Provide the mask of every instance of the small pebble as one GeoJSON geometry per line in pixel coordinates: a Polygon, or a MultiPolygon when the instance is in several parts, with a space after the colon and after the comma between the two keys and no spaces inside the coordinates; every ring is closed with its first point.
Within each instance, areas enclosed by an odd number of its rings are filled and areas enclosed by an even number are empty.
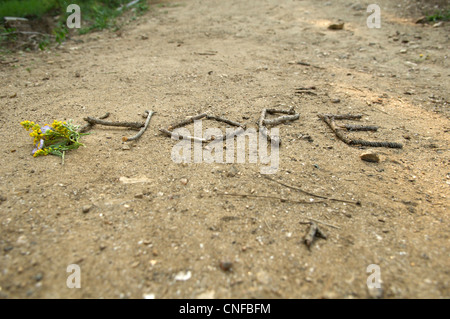
{"type": "Polygon", "coordinates": [[[360,155],[361,160],[369,162],[379,163],[380,162],[380,158],[378,154],[371,152],[365,152],[360,155]]]}
{"type": "Polygon", "coordinates": [[[40,281],[43,279],[43,274],[42,273],[38,273],[34,278],[35,280],[39,282],[40,281]]]}
{"type": "Polygon", "coordinates": [[[227,177],[232,177],[236,176],[237,173],[238,175],[238,169],[234,166],[232,166],[227,173],[227,177]]]}
{"type": "Polygon", "coordinates": [[[184,178],[180,179],[180,182],[184,185],[186,185],[188,183],[188,179],[184,178]]]}
{"type": "Polygon", "coordinates": [[[226,272],[231,270],[232,266],[232,262],[226,261],[220,261],[219,265],[222,270],[226,272]]]}
{"type": "Polygon", "coordinates": [[[82,213],[86,214],[87,213],[92,209],[92,205],[84,205],[82,208],[82,213]]]}
{"type": "Polygon", "coordinates": [[[126,144],[125,143],[122,147],[122,150],[131,150],[131,149],[130,145],[126,144]]]}
{"type": "Polygon", "coordinates": [[[335,24],[331,24],[328,28],[328,29],[335,30],[342,30],[344,27],[344,23],[339,23],[335,24]]]}
{"type": "Polygon", "coordinates": [[[7,252],[12,250],[13,248],[13,246],[7,246],[2,249],[6,252],[7,252]]]}

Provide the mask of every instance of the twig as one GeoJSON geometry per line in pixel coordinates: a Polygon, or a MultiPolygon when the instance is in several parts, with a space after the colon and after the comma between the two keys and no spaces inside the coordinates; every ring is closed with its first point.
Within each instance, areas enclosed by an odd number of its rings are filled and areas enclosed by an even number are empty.
{"type": "Polygon", "coordinates": [[[269,135],[268,130],[265,126],[261,126],[263,127],[259,127],[259,131],[261,132],[262,136],[266,138],[268,141],[273,142],[278,145],[281,145],[281,139],[277,136],[273,136],[269,135]]]}
{"type": "Polygon", "coordinates": [[[272,229],[269,225],[265,218],[263,218],[263,220],[270,232],[271,230],[272,232],[272,229]]]}
{"type": "Polygon", "coordinates": [[[145,125],[143,123],[133,122],[113,122],[103,121],[103,120],[90,117],[84,118],[84,120],[93,125],[98,124],[107,126],[122,127],[127,127],[133,129],[139,129],[145,125]]]}
{"type": "Polygon", "coordinates": [[[318,117],[322,119],[325,117],[329,118],[333,118],[335,120],[341,120],[345,119],[352,120],[361,119],[363,115],[359,114],[355,115],[349,114],[318,114],[318,117]]]}
{"type": "Polygon", "coordinates": [[[325,239],[327,239],[327,237],[319,228],[315,222],[310,222],[310,227],[309,231],[305,237],[304,240],[305,243],[308,248],[309,250],[315,238],[318,237],[325,239]]]}
{"type": "Polygon", "coordinates": [[[5,20],[6,24],[7,23],[11,21],[30,21],[27,18],[17,17],[6,16],[2,18],[5,20]]]}
{"type": "Polygon", "coordinates": [[[199,55],[216,55],[217,53],[217,51],[207,51],[205,52],[194,52],[194,54],[199,55]]]}
{"type": "Polygon", "coordinates": [[[298,94],[305,93],[313,95],[317,95],[316,93],[311,91],[311,90],[315,90],[317,88],[314,86],[310,86],[312,87],[301,87],[294,89],[296,90],[295,93],[298,94]]]}
{"type": "Polygon", "coordinates": [[[391,142],[376,142],[361,140],[351,140],[350,145],[357,145],[371,147],[378,147],[395,148],[399,148],[399,149],[403,148],[403,144],[399,143],[391,142]]]}
{"type": "Polygon", "coordinates": [[[128,8],[129,7],[139,2],[141,0],[134,0],[125,5],[123,5],[117,8],[117,11],[121,11],[123,8],[124,7],[128,8]]]}
{"type": "MultiPolygon", "coordinates": [[[[307,218],[311,221],[322,224],[329,227],[337,229],[340,229],[340,227],[330,224],[326,223],[322,221],[311,218],[307,218]]],[[[301,223],[303,223],[302,221],[301,223]]]]}
{"type": "Polygon", "coordinates": [[[285,110],[271,109],[266,109],[266,113],[270,114],[274,114],[278,113],[285,114],[294,115],[295,113],[295,111],[293,107],[292,106],[289,110],[285,110]]]}
{"type": "Polygon", "coordinates": [[[268,110],[264,108],[261,112],[261,114],[258,125],[259,127],[263,127],[265,125],[263,125],[266,115],[267,111],[268,110]]]}
{"type": "Polygon", "coordinates": [[[0,64],[7,64],[19,62],[19,60],[18,59],[14,59],[10,61],[0,61],[0,64]]]}
{"type": "Polygon", "coordinates": [[[339,131],[334,121],[334,119],[332,116],[331,118],[326,116],[320,118],[332,129],[332,130],[339,139],[345,143],[349,145],[351,144],[351,140],[344,135],[341,131],[339,131]]]}
{"type": "Polygon", "coordinates": [[[239,128],[225,135],[215,136],[214,136],[209,140],[217,141],[221,141],[225,139],[227,139],[233,136],[237,136],[243,133],[244,132],[244,128],[243,127],[239,127],[239,128]]]}
{"type": "Polygon", "coordinates": [[[299,114],[294,114],[296,115],[291,115],[281,116],[277,118],[273,119],[264,119],[263,122],[266,125],[276,125],[290,121],[293,121],[299,119],[299,114]]]}
{"type": "MultiPolygon", "coordinates": [[[[87,131],[92,128],[94,124],[88,123],[86,124],[80,128],[78,129],[79,133],[83,133],[87,131]]],[[[109,117],[110,113],[108,111],[106,114],[98,118],[100,119],[104,119],[108,117],[109,117]]]]}
{"type": "Polygon", "coordinates": [[[345,124],[340,126],[339,127],[347,129],[349,131],[376,131],[378,130],[378,126],[369,126],[359,125],[345,124]]]}
{"type": "Polygon", "coordinates": [[[123,141],[125,142],[128,141],[138,140],[136,139],[140,138],[147,129],[148,126],[150,122],[150,120],[152,116],[155,112],[149,110],[145,112],[149,114],[148,115],[146,121],[143,128],[134,136],[129,138],[125,137],[123,137],[123,141]]]}
{"type": "Polygon", "coordinates": [[[263,175],[261,176],[269,180],[277,183],[288,188],[298,191],[305,194],[309,196],[315,197],[328,200],[341,202],[354,204],[358,206],[362,204],[358,201],[353,201],[340,199],[332,198],[325,196],[314,194],[306,191],[298,187],[290,185],[284,183],[271,178],[267,175],[263,175]]]}
{"type": "Polygon", "coordinates": [[[301,87],[294,89],[298,91],[303,91],[303,90],[307,91],[310,90],[315,90],[316,88],[315,86],[312,86],[308,87],[301,87]]]}
{"type": "Polygon", "coordinates": [[[201,114],[197,115],[190,118],[179,123],[169,126],[168,130],[171,131],[177,128],[185,126],[192,123],[196,120],[202,119],[203,118],[207,116],[206,112],[201,114]]]}
{"type": "Polygon", "coordinates": [[[275,199],[279,200],[282,202],[288,202],[300,204],[311,204],[326,203],[322,201],[301,201],[293,200],[275,196],[263,195],[244,194],[228,193],[216,193],[217,195],[226,196],[231,196],[247,198],[248,197],[256,198],[275,199]]]}
{"type": "Polygon", "coordinates": [[[298,90],[300,91],[295,91],[296,94],[302,94],[304,93],[317,96],[317,93],[307,90],[298,90]]]}
{"type": "Polygon", "coordinates": [[[224,118],[218,116],[206,115],[207,119],[211,119],[228,124],[233,126],[240,127],[244,128],[244,130],[246,126],[240,123],[224,118]]]}
{"type": "Polygon", "coordinates": [[[294,63],[300,65],[304,66],[313,67],[319,69],[325,69],[324,67],[320,67],[315,65],[313,65],[307,62],[302,61],[298,61],[294,63]]]}
{"type": "MultiPolygon", "coordinates": [[[[318,115],[332,130],[339,139],[348,145],[358,145],[370,147],[376,147],[399,148],[403,148],[403,145],[399,143],[389,142],[374,142],[362,140],[354,140],[350,139],[341,132],[338,127],[334,121],[338,117],[333,116],[329,117],[324,115],[318,115]]],[[[352,115],[344,115],[346,119],[352,115]]]]}
{"type": "Polygon", "coordinates": [[[218,116],[208,115],[207,113],[203,113],[192,117],[179,123],[174,124],[170,126],[167,130],[165,129],[160,129],[160,133],[161,132],[168,136],[173,137],[171,136],[186,139],[196,142],[201,142],[203,143],[215,140],[216,141],[220,141],[228,138],[232,136],[236,136],[242,133],[246,127],[246,125],[218,116]],[[187,125],[205,117],[208,119],[214,120],[228,124],[239,128],[225,135],[214,136],[208,139],[195,137],[191,136],[186,136],[171,132],[175,129],[187,125]]]}
{"type": "Polygon", "coordinates": [[[177,133],[164,129],[159,129],[159,131],[166,135],[170,137],[178,138],[179,140],[180,136],[183,140],[187,140],[187,139],[195,142],[204,143],[209,141],[203,138],[193,137],[194,136],[181,135],[177,133]]]}
{"type": "Polygon", "coordinates": [[[258,124],[259,131],[268,141],[272,141],[273,140],[277,145],[281,145],[281,139],[278,137],[273,137],[269,135],[267,129],[264,125],[265,117],[266,117],[267,109],[263,109],[261,113],[261,115],[258,124]]]}

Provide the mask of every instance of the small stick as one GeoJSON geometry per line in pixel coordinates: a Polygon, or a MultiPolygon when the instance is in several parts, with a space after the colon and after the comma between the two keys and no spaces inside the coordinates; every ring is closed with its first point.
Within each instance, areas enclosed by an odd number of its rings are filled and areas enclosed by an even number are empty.
{"type": "Polygon", "coordinates": [[[316,223],[311,221],[310,223],[310,227],[309,231],[305,237],[304,240],[305,243],[308,248],[309,250],[315,238],[318,237],[325,239],[327,239],[327,237],[319,228],[316,223]]]}
{"type": "Polygon", "coordinates": [[[266,109],[266,112],[269,114],[273,114],[277,113],[293,115],[295,114],[295,111],[293,107],[292,107],[288,110],[284,110],[270,109],[266,109]]]}
{"type": "Polygon", "coordinates": [[[344,128],[350,131],[376,131],[378,130],[378,126],[370,126],[359,125],[345,124],[338,127],[344,128]]]}
{"type": "Polygon", "coordinates": [[[322,221],[310,218],[307,218],[311,221],[322,224],[329,227],[337,229],[340,229],[340,227],[330,224],[326,223],[322,221]]]}
{"type": "Polygon", "coordinates": [[[248,197],[259,198],[272,199],[276,199],[281,201],[282,202],[288,202],[300,204],[311,204],[326,203],[322,201],[300,201],[283,198],[275,196],[263,195],[243,194],[229,193],[216,193],[217,195],[226,196],[231,196],[247,198],[248,197]]]}
{"type": "Polygon", "coordinates": [[[401,143],[389,142],[376,142],[361,140],[351,140],[349,145],[358,145],[370,147],[377,147],[396,148],[403,148],[403,146],[401,143]]]}
{"type": "Polygon", "coordinates": [[[345,143],[349,145],[352,141],[345,136],[341,131],[339,131],[334,121],[334,119],[335,118],[331,117],[332,118],[326,116],[322,117],[322,119],[332,130],[339,139],[345,143]]]}
{"type": "Polygon", "coordinates": [[[179,138],[188,139],[195,142],[203,143],[208,141],[207,139],[190,136],[181,135],[171,131],[164,129],[159,129],[159,131],[170,137],[179,138]]]}
{"type": "Polygon", "coordinates": [[[0,61],[0,64],[7,64],[19,62],[19,60],[18,59],[14,59],[10,61],[0,61]]]}
{"type": "Polygon", "coordinates": [[[207,115],[207,119],[212,119],[221,122],[223,122],[230,125],[238,127],[241,127],[245,129],[245,125],[242,124],[234,121],[230,120],[217,116],[207,115]]]}
{"type": "Polygon", "coordinates": [[[294,89],[298,91],[300,90],[301,91],[315,90],[316,88],[315,86],[312,86],[308,87],[301,87],[294,89]]]}
{"type": "MultiPolygon", "coordinates": [[[[83,133],[87,131],[93,127],[95,125],[91,123],[88,123],[86,124],[80,128],[78,129],[79,133],[83,133]]],[[[108,111],[106,114],[98,118],[101,119],[105,119],[109,117],[110,113],[108,111]]]]}
{"type": "Polygon", "coordinates": [[[320,69],[325,69],[322,67],[317,66],[313,65],[309,64],[311,63],[301,61],[297,61],[296,64],[305,66],[309,66],[320,69]]]}
{"type": "Polygon", "coordinates": [[[296,94],[300,94],[304,93],[317,96],[317,93],[307,90],[300,90],[295,92],[296,94]]]}
{"type": "Polygon", "coordinates": [[[354,204],[358,205],[362,205],[361,204],[359,201],[341,200],[343,199],[330,198],[328,197],[315,194],[305,191],[302,189],[298,187],[290,185],[284,183],[271,178],[266,175],[261,175],[265,178],[269,180],[277,183],[288,188],[298,191],[307,195],[323,199],[329,200],[342,202],[354,204]]]}
{"type": "Polygon", "coordinates": [[[211,140],[216,141],[221,141],[225,139],[227,139],[232,136],[237,136],[243,133],[244,132],[244,128],[243,127],[239,127],[239,128],[225,135],[215,136],[212,137],[211,140]]]}
{"type": "Polygon", "coordinates": [[[97,124],[108,126],[121,127],[126,127],[139,130],[145,124],[134,122],[110,122],[99,119],[94,118],[90,117],[83,119],[92,125],[97,124]]]}
{"type": "Polygon", "coordinates": [[[290,121],[293,121],[299,119],[299,114],[294,114],[296,115],[291,115],[281,116],[277,118],[273,119],[264,119],[263,122],[266,125],[276,125],[290,121]]]}
{"type": "Polygon", "coordinates": [[[259,130],[264,137],[269,141],[273,141],[272,140],[276,143],[275,144],[281,145],[281,140],[279,137],[275,137],[273,138],[268,134],[267,129],[263,124],[266,116],[267,111],[268,110],[264,108],[261,113],[261,114],[258,125],[259,129],[259,130]]]}
{"type": "Polygon", "coordinates": [[[317,224],[313,222],[309,222],[310,226],[309,232],[306,235],[304,239],[304,242],[308,248],[309,249],[313,242],[318,228],[317,224]]]}
{"type": "Polygon", "coordinates": [[[206,112],[201,114],[197,115],[190,118],[179,123],[169,126],[169,131],[171,131],[177,128],[185,126],[192,123],[196,120],[202,119],[203,118],[207,116],[206,112]]]}
{"type": "Polygon", "coordinates": [[[312,87],[304,87],[296,88],[296,89],[295,93],[298,94],[305,93],[313,95],[317,95],[317,93],[311,91],[311,90],[315,90],[317,88],[314,86],[310,86],[312,87]]]}
{"type": "Polygon", "coordinates": [[[334,121],[335,117],[321,116],[321,118],[333,131],[338,138],[345,143],[349,145],[358,145],[370,147],[376,147],[399,148],[403,148],[403,145],[399,143],[389,142],[374,142],[362,140],[353,140],[346,137],[338,128],[334,121]]]}
{"type": "Polygon", "coordinates": [[[194,52],[194,54],[201,55],[216,55],[217,53],[217,51],[207,51],[205,52],[194,52]]]}
{"type": "Polygon", "coordinates": [[[259,127],[263,127],[264,126],[263,123],[265,119],[267,111],[268,110],[264,108],[261,113],[261,114],[258,125],[259,127]]]}
{"type": "Polygon", "coordinates": [[[129,138],[125,137],[122,138],[123,142],[136,140],[139,138],[140,138],[147,129],[148,126],[150,122],[150,120],[152,116],[155,112],[147,110],[146,112],[148,115],[145,123],[143,128],[134,136],[129,138]]]}
{"type": "Polygon", "coordinates": [[[323,119],[324,117],[336,119],[334,120],[340,120],[347,119],[352,120],[361,119],[363,115],[359,114],[355,115],[349,114],[342,114],[338,115],[332,114],[318,114],[319,118],[323,119]]]}
{"type": "Polygon", "coordinates": [[[281,139],[279,137],[275,136],[274,137],[269,135],[266,127],[264,126],[258,128],[261,133],[268,141],[272,142],[272,141],[276,144],[281,145],[281,139]]]}

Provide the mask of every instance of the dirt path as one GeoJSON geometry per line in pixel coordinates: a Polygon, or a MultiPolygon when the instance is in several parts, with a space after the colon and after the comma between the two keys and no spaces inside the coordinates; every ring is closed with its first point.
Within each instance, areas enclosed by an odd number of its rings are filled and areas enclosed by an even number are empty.
{"type": "Polygon", "coordinates": [[[450,298],[449,187],[449,24],[436,28],[419,26],[404,18],[396,1],[378,1],[382,10],[382,29],[369,29],[366,25],[368,3],[345,1],[210,1],[192,0],[152,11],[118,33],[96,33],[76,38],[53,52],[21,54],[16,67],[0,64],[0,130],[3,140],[0,174],[0,296],[4,298],[139,298],[152,294],[157,298],[364,298],[375,296],[390,298],[450,298]],[[227,197],[217,194],[223,192],[269,195],[309,201],[309,197],[261,178],[259,164],[174,164],[170,154],[176,142],[160,134],[157,129],[203,111],[224,116],[255,128],[262,108],[294,106],[301,119],[279,127],[282,140],[279,171],[271,176],[320,195],[361,201],[361,206],[330,201],[323,204],[298,204],[267,199],[227,197]],[[31,140],[18,123],[27,119],[44,124],[61,118],[83,124],[83,117],[111,112],[111,120],[144,121],[140,115],[147,109],[156,111],[148,132],[128,150],[121,138],[133,132],[97,127],[83,140],[87,147],[68,153],[63,167],[57,157],[31,158],[31,140]],[[381,126],[377,133],[357,132],[351,136],[379,141],[386,140],[403,143],[404,149],[377,149],[382,158],[380,163],[362,162],[359,156],[364,150],[341,143],[318,117],[317,113],[363,113],[362,123],[381,126]],[[301,223],[311,217],[339,228],[319,224],[329,238],[316,240],[309,251],[302,241],[309,227],[301,223]],[[380,265],[382,293],[373,293],[367,289],[368,265],[380,265]],[[78,264],[81,271],[81,289],[69,289],[66,285],[69,264],[78,264]],[[316,86],[315,95],[295,95],[295,88],[316,86]],[[340,18],[345,22],[344,30],[330,31],[326,27],[340,18]],[[120,178],[144,178],[144,182],[126,184],[120,178]],[[219,262],[232,262],[231,272],[222,270],[219,262]],[[190,272],[191,277],[184,281],[176,277],[190,272]],[[311,67],[294,63],[298,61],[308,62],[311,67]]]}

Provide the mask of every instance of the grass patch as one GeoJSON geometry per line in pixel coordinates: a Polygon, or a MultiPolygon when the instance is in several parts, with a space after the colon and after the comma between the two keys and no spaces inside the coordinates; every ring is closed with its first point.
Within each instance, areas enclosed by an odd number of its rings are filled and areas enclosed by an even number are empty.
{"type": "MultiPolygon", "coordinates": [[[[121,28],[122,25],[117,18],[127,11],[133,10],[132,20],[146,12],[149,9],[148,0],[142,0],[135,4],[129,7],[125,7],[132,0],[0,0],[0,22],[6,16],[28,18],[33,26],[33,31],[48,33],[48,31],[39,30],[39,25],[46,17],[50,17],[53,22],[51,34],[40,40],[34,47],[43,50],[54,42],[61,43],[72,33],[85,34],[90,32],[108,29],[115,31],[121,28]],[[69,30],[66,25],[66,20],[70,14],[65,11],[70,4],[76,4],[80,6],[81,16],[81,28],[77,29],[69,30]],[[60,17],[56,22],[52,17],[60,17]]],[[[0,25],[0,44],[14,44],[17,40],[17,30],[0,25]]],[[[24,37],[19,40],[23,41],[24,37]]]]}
{"type": "Polygon", "coordinates": [[[0,3],[0,19],[6,16],[19,17],[35,16],[40,17],[53,9],[58,5],[57,0],[5,0],[0,3]]]}
{"type": "Polygon", "coordinates": [[[432,14],[428,14],[426,15],[427,19],[427,21],[431,22],[446,21],[450,21],[450,9],[446,9],[444,10],[437,10],[432,14]]]}

